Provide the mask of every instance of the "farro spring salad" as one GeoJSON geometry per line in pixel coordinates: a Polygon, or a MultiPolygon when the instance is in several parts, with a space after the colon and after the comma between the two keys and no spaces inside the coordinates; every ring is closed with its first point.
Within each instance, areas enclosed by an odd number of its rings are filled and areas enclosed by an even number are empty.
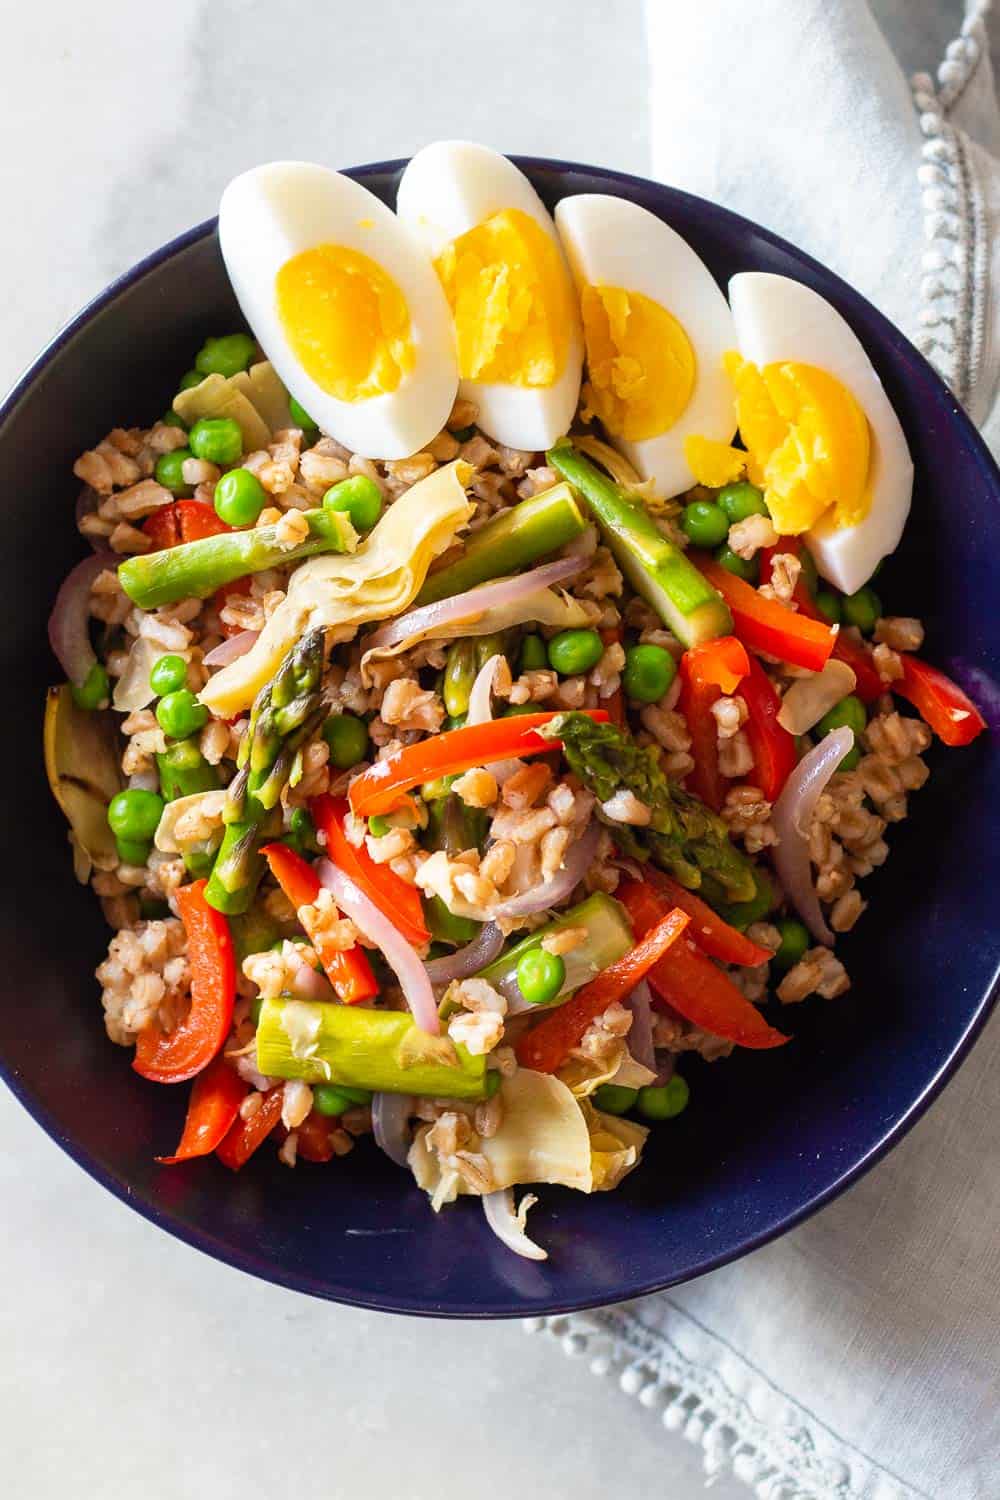
{"type": "Polygon", "coordinates": [[[786,277],[737,274],[725,297],[700,259],[665,223],[623,197],[577,195],[549,214],[517,168],[487,149],[453,141],[422,150],[403,175],[395,214],[358,184],[322,167],[280,162],[248,172],[227,188],[220,211],[221,248],[249,330],[207,338],[165,415],[149,427],[117,427],[77,460],[77,527],[93,549],[61,586],[49,633],[68,682],[50,691],[45,722],[46,770],[67,818],[77,878],[93,885],[113,934],[98,974],[107,1032],[152,1084],[192,1084],[186,1126],[169,1164],[211,1154],[236,1171],[266,1144],[288,1166],[332,1162],[368,1136],[426,1191],[435,1211],[462,1194],[480,1197],[490,1226],[516,1253],[542,1259],[512,1189],[549,1182],[588,1192],[614,1189],[689,1100],[680,1057],[786,1045],[783,1009],[814,995],[833,1001],[851,982],[834,945],[864,914],[863,879],[889,855],[886,833],[927,778],[930,740],[965,746],[985,727],[963,690],[922,659],[920,620],[885,612],[871,580],[903,532],[913,471],[901,427],[860,343],[818,294],[786,277]]]}

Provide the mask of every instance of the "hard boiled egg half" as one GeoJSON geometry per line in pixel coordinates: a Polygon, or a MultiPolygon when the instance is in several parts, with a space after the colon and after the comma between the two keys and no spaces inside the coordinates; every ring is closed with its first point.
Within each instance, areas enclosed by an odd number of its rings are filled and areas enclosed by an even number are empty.
{"type": "Polygon", "coordinates": [[[750,478],[764,487],[765,499],[778,534],[803,534],[821,574],[844,592],[853,593],[868,581],[879,561],[897,547],[909,512],[914,469],[902,428],[865,350],[842,316],[818,293],[789,277],[753,272],[734,275],[728,286],[739,354],[729,354],[725,363],[735,384],[740,435],[749,453],[750,478]]]}
{"type": "Polygon", "coordinates": [[[658,491],[667,499],[690,488],[695,480],[685,454],[685,439],[693,435],[728,444],[735,431],[732,389],[723,367],[723,355],[733,347],[735,333],[728,303],[708,269],[682,238],[659,218],[633,202],[610,195],[588,194],[562,199],[554,216],[579,292],[586,347],[588,381],[584,389],[584,406],[600,419],[611,441],[645,479],[652,479],[658,491]]]}
{"type": "Polygon", "coordinates": [[[369,458],[399,459],[419,451],[443,429],[457,394],[458,372],[450,314],[442,289],[428,260],[390,210],[363,186],[321,165],[275,161],[233,179],[222,196],[219,218],[220,245],[229,276],[245,317],[288,389],[323,430],[353,451],[369,458]]]}
{"type": "Polygon", "coordinates": [[[553,222],[531,184],[506,157],[477,144],[452,141],[432,144],[415,155],[403,173],[397,196],[397,216],[421,239],[444,288],[456,332],[462,396],[477,405],[479,427],[506,446],[531,451],[543,450],[569,430],[579,397],[583,348],[575,295],[553,222]]]}

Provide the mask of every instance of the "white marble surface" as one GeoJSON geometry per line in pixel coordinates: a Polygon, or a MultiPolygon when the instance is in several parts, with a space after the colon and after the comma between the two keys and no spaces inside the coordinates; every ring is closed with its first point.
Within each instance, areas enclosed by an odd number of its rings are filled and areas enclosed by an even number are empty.
{"type": "MultiPolygon", "coordinates": [[[[0,1435],[5,1493],[41,1500],[72,1493],[88,1500],[175,1500],[306,1493],[391,1500],[449,1500],[501,1484],[523,1499],[662,1494],[685,1500],[702,1492],[698,1455],[639,1405],[514,1324],[466,1325],[385,1317],[324,1304],[246,1278],[154,1230],[85,1177],[0,1088],[0,1193],[4,1207],[0,1257],[0,1435]]],[[[273,6],[218,0],[175,0],[155,7],[124,0],[94,0],[86,6],[37,0],[4,12],[5,87],[0,92],[0,183],[5,210],[0,262],[5,296],[0,385],[5,388],[65,318],[140,254],[210,213],[227,177],[258,160],[290,154],[345,164],[398,155],[441,135],[469,135],[510,150],[577,158],[642,171],[647,160],[641,14],[638,2],[581,6],[574,0],[445,3],[441,0],[285,0],[273,6]]],[[[720,1500],[748,1493],[724,1482],[712,1492],[720,1500]]]]}

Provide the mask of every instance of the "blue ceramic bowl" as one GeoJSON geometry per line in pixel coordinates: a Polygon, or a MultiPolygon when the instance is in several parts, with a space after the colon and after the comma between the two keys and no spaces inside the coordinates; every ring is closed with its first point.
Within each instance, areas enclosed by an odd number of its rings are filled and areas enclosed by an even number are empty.
{"type": "MultiPolygon", "coordinates": [[[[892,858],[865,886],[873,907],[842,946],[855,988],[836,1003],[814,1001],[781,1018],[796,1028],[795,1044],[773,1053],[745,1053],[713,1067],[689,1065],[692,1105],[679,1121],[654,1129],[642,1166],[617,1192],[589,1197],[546,1187],[531,1228],[552,1255],[544,1265],[517,1260],[490,1235],[476,1205],[464,1201],[434,1218],[422,1193],[369,1144],[328,1168],[283,1169],[269,1152],[235,1178],[213,1159],[168,1169],[153,1162],[177,1140],[188,1090],[150,1086],[105,1038],[93,971],[107,939],[94,897],[73,881],[64,826],[44,783],[40,741],[42,695],[57,673],[46,647],[45,619],[59,582],[81,549],[74,529],[72,460],[114,425],[150,422],[165,407],[203,337],[239,325],[238,312],[220,259],[214,222],[181,236],[117,281],[54,340],[0,410],[0,476],[11,599],[0,646],[10,719],[2,750],[6,799],[0,867],[7,872],[0,921],[7,994],[0,1010],[0,1070],[40,1125],[98,1181],[165,1230],[249,1273],[322,1297],[401,1313],[490,1318],[564,1311],[641,1295],[706,1272],[791,1228],[854,1181],[908,1131],[968,1051],[992,1004],[999,946],[993,901],[1000,884],[1000,740],[984,736],[970,750],[932,752],[933,779],[913,800],[912,818],[891,833],[892,858]]],[[[580,191],[623,193],[664,218],[690,242],[722,283],[739,269],[787,274],[816,288],[844,314],[867,347],[907,432],[917,471],[913,516],[902,549],[884,571],[879,588],[891,612],[919,614],[927,624],[927,653],[994,706],[1000,665],[1000,619],[993,549],[1000,534],[1000,476],[978,435],[929,366],[890,324],[844,283],[786,243],[719,207],[640,179],[549,161],[521,162],[548,203],[580,191]]],[[[390,162],[354,174],[391,204],[401,164],[390,162]]]]}

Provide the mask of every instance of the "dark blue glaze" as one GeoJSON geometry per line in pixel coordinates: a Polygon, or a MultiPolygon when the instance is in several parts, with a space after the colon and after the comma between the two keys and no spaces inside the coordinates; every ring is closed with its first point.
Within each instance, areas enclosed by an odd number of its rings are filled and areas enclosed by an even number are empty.
{"type": "MultiPolygon", "coordinates": [[[[233,328],[239,316],[218,253],[214,222],[181,236],[120,279],[55,338],[0,410],[0,468],[8,599],[1,645],[7,714],[2,773],[7,801],[2,827],[4,998],[0,1011],[0,1068],[11,1087],[44,1129],[95,1178],[162,1228],[245,1271],[316,1295],[375,1308],[428,1315],[490,1317],[553,1312],[633,1297],[703,1273],[789,1229],[853,1182],[912,1126],[968,1050],[990,1007],[997,970],[998,815],[1000,762],[995,738],[960,752],[932,751],[934,778],[913,801],[913,817],[890,835],[893,857],[865,886],[875,905],[842,947],[856,986],[842,1001],[809,1003],[779,1017],[798,1034],[788,1049],[687,1068],[693,1104],[680,1121],[655,1128],[642,1166],[618,1192],[591,1197],[545,1188],[531,1230],[552,1252],[546,1265],[518,1261],[491,1237],[475,1204],[464,1202],[434,1218],[421,1192],[368,1143],[339,1163],[287,1171],[268,1153],[235,1178],[213,1160],[170,1169],[153,1164],[177,1139],[188,1091],[146,1084],[129,1069],[130,1054],[106,1042],[92,973],[107,938],[93,896],[73,882],[63,822],[44,785],[40,738],[44,688],[57,676],[45,642],[45,620],[58,583],[81,549],[73,527],[73,459],[115,424],[147,423],[163,410],[204,336],[233,328]]],[[[927,654],[979,690],[997,723],[1000,634],[993,551],[1000,533],[1000,476],[981,440],[926,362],[867,302],[823,268],[761,228],[699,199],[635,178],[547,161],[522,161],[548,203],[573,192],[617,192],[655,211],[681,232],[723,283],[737,270],[758,269],[791,275],[815,287],[842,311],[867,346],[906,430],[918,471],[914,510],[904,545],[879,580],[889,610],[923,616],[928,626],[927,654]]],[[[401,164],[388,163],[353,173],[390,202],[401,164]]]]}

